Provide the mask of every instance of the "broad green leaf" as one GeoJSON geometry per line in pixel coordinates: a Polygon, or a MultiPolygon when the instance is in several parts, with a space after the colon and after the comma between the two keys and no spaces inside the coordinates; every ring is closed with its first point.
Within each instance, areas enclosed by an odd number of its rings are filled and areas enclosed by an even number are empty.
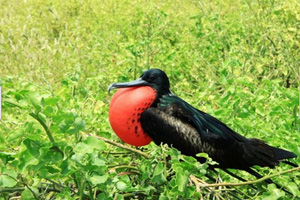
{"type": "Polygon", "coordinates": [[[61,189],[61,192],[57,194],[55,198],[58,200],[73,200],[74,198],[72,194],[72,192],[71,192],[69,187],[65,187],[62,191],[61,189]]]}
{"type": "Polygon", "coordinates": [[[92,161],[91,164],[99,167],[104,167],[106,163],[106,161],[100,158],[99,158],[97,153],[94,153],[90,156],[92,157],[92,161]]]}
{"type": "Polygon", "coordinates": [[[289,190],[290,191],[291,191],[294,196],[299,196],[300,194],[299,188],[298,187],[296,183],[292,182],[288,182],[287,186],[286,186],[289,190]]]}
{"type": "Polygon", "coordinates": [[[268,186],[268,190],[269,190],[268,194],[264,196],[264,200],[276,200],[280,198],[281,197],[285,196],[285,192],[279,189],[274,185],[276,184],[269,184],[268,186]]]}
{"type": "Polygon", "coordinates": [[[63,133],[64,133],[68,130],[71,125],[71,122],[66,120],[62,120],[59,124],[60,131],[63,133]]]}
{"type": "Polygon", "coordinates": [[[75,117],[74,126],[77,130],[83,130],[85,127],[85,122],[82,118],[78,117],[76,119],[75,117]]]}
{"type": "Polygon", "coordinates": [[[93,148],[97,150],[102,151],[106,149],[106,144],[103,140],[99,140],[98,138],[91,136],[89,136],[89,138],[88,136],[84,142],[85,143],[92,148],[93,148]]]}
{"type": "Polygon", "coordinates": [[[0,187],[14,187],[17,183],[17,174],[14,170],[5,168],[3,168],[5,167],[1,168],[0,175],[0,187]]]}
{"type": "Polygon", "coordinates": [[[63,156],[61,153],[61,152],[58,151],[54,148],[44,147],[40,149],[40,153],[41,151],[45,151],[43,153],[43,161],[48,162],[46,163],[50,164],[56,163],[62,160],[63,156]]]}
{"type": "Polygon", "coordinates": [[[14,156],[15,158],[16,153],[10,152],[0,152],[0,158],[2,162],[4,165],[4,167],[7,163],[7,162],[11,161],[15,159],[14,156]]]}
{"type": "Polygon", "coordinates": [[[40,147],[40,143],[38,141],[28,140],[30,139],[25,139],[23,142],[23,143],[27,148],[27,149],[30,153],[32,156],[37,158],[40,154],[39,151],[40,147]]]}
{"type": "Polygon", "coordinates": [[[84,165],[85,161],[85,159],[84,158],[88,156],[84,153],[76,152],[78,153],[76,153],[73,155],[72,155],[71,159],[83,165],[84,165]]]}
{"type": "Polygon", "coordinates": [[[50,116],[54,114],[56,110],[56,109],[51,106],[47,106],[49,105],[45,106],[45,107],[43,111],[44,114],[49,117],[50,116]]]}
{"type": "Polygon", "coordinates": [[[93,148],[94,149],[92,146],[85,144],[87,143],[81,142],[77,144],[74,149],[74,152],[79,153],[83,153],[81,154],[85,153],[89,153],[93,152],[93,148]]]}
{"type": "Polygon", "coordinates": [[[97,175],[93,175],[88,177],[88,178],[92,183],[92,184],[96,185],[105,183],[106,182],[108,178],[108,174],[106,174],[101,176],[97,175]]]}
{"type": "Polygon", "coordinates": [[[126,183],[122,182],[123,181],[118,181],[116,184],[117,189],[121,191],[124,191],[127,187],[126,183]]]}
{"type": "Polygon", "coordinates": [[[59,102],[60,98],[58,97],[50,97],[48,98],[43,98],[42,101],[43,106],[56,106],[57,102],[59,102]]]}
{"type": "Polygon", "coordinates": [[[164,167],[162,163],[158,163],[154,170],[151,180],[154,183],[159,185],[165,182],[166,180],[166,179],[164,175],[164,167]]]}
{"type": "Polygon", "coordinates": [[[41,94],[34,93],[30,93],[28,96],[31,103],[33,105],[37,112],[38,112],[42,111],[42,107],[41,103],[39,99],[39,95],[41,94]]]}
{"type": "Polygon", "coordinates": [[[18,139],[24,135],[25,135],[24,131],[21,127],[21,129],[18,129],[12,132],[8,135],[7,140],[9,142],[11,142],[18,139]]]}
{"type": "Polygon", "coordinates": [[[33,187],[30,187],[30,191],[26,186],[25,189],[21,194],[21,196],[22,200],[28,200],[37,199],[34,197],[38,197],[39,195],[38,189],[33,187]]]}
{"type": "Polygon", "coordinates": [[[188,171],[184,170],[183,171],[179,173],[177,171],[176,176],[176,183],[178,186],[178,191],[180,192],[184,192],[187,185],[188,179],[188,178],[190,174],[188,171]]]}
{"type": "Polygon", "coordinates": [[[21,171],[22,173],[26,170],[27,166],[34,165],[35,165],[39,163],[38,159],[37,159],[34,157],[33,156],[30,152],[26,150],[26,151],[21,152],[18,159],[19,159],[18,163],[18,167],[21,171]]]}

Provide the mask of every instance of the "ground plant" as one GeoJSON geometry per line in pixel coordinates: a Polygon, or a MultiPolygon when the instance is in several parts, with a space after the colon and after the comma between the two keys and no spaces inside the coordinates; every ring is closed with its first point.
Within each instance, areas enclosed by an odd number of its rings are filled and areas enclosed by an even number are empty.
{"type": "MultiPolygon", "coordinates": [[[[147,68],[160,68],[170,76],[171,90],[195,107],[216,117],[244,136],[260,138],[273,146],[289,150],[300,156],[300,125],[299,112],[300,58],[300,3],[296,0],[239,0],[235,1],[223,0],[188,0],[184,1],[176,0],[125,0],[121,1],[107,0],[10,0],[0,0],[0,85],[2,89],[0,131],[0,200],[13,199],[104,199],[111,200],[134,199],[219,199],[268,199],[300,199],[300,169],[283,164],[273,169],[254,167],[262,174],[280,184],[284,189],[266,183],[242,171],[230,169],[230,171],[250,181],[244,183],[219,170],[214,172],[207,167],[216,163],[203,152],[197,156],[208,158],[206,163],[200,163],[194,158],[183,155],[174,148],[163,145],[158,146],[153,143],[142,147],[134,147],[123,143],[113,132],[108,121],[108,112],[110,101],[114,92],[108,93],[107,88],[111,83],[134,80],[147,68]]],[[[292,162],[300,164],[300,159],[296,158],[292,162]]]]}

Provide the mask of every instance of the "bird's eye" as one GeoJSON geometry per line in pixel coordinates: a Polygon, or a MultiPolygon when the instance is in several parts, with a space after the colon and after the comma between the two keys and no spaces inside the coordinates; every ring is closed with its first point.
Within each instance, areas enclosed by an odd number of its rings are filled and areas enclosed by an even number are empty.
{"type": "Polygon", "coordinates": [[[156,80],[156,76],[149,76],[149,80],[150,82],[154,82],[156,80]]]}

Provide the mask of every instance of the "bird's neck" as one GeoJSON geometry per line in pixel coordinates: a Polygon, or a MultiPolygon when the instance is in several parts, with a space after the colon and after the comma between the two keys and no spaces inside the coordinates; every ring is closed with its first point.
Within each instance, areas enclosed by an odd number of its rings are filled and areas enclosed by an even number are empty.
{"type": "Polygon", "coordinates": [[[173,94],[170,90],[169,88],[168,90],[163,91],[165,92],[161,92],[157,91],[156,97],[155,100],[150,107],[157,107],[157,105],[159,102],[161,97],[165,95],[169,95],[173,94]]]}

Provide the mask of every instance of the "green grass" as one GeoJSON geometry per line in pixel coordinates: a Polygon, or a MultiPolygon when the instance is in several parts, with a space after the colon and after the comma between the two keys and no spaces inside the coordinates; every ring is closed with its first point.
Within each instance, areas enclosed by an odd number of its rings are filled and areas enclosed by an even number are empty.
{"type": "MultiPolygon", "coordinates": [[[[0,200],[12,197],[48,199],[52,198],[63,199],[138,199],[182,199],[211,198],[230,199],[237,195],[242,199],[292,199],[290,195],[276,189],[272,185],[258,184],[256,189],[246,186],[222,190],[213,189],[196,192],[195,185],[187,179],[190,172],[207,182],[211,182],[203,175],[210,172],[206,171],[207,163],[201,164],[190,158],[179,155],[176,150],[151,144],[141,149],[151,157],[147,159],[120,148],[86,136],[86,134],[99,135],[121,143],[110,128],[108,120],[108,107],[112,95],[107,93],[109,83],[132,80],[138,77],[143,70],[156,67],[164,70],[170,77],[172,91],[199,109],[215,116],[243,135],[262,139],[271,145],[287,149],[300,155],[300,132],[298,88],[300,84],[300,4],[297,0],[279,1],[256,0],[224,1],[106,1],[40,1],[10,1],[0,0],[0,84],[2,88],[2,118],[0,122],[0,200]],[[42,124],[47,127],[55,142],[51,143],[42,124]],[[44,190],[46,185],[57,190],[53,192],[44,190]],[[170,163],[165,161],[167,155],[171,155],[170,163]],[[177,162],[180,157],[185,162],[177,162]]],[[[295,196],[299,196],[299,171],[273,178],[287,187],[295,196]]],[[[259,169],[265,174],[274,173],[288,169],[284,164],[274,169],[259,169]]],[[[234,182],[238,181],[220,172],[223,182],[234,182]]],[[[254,178],[242,172],[237,172],[249,180],[254,178]]]]}

